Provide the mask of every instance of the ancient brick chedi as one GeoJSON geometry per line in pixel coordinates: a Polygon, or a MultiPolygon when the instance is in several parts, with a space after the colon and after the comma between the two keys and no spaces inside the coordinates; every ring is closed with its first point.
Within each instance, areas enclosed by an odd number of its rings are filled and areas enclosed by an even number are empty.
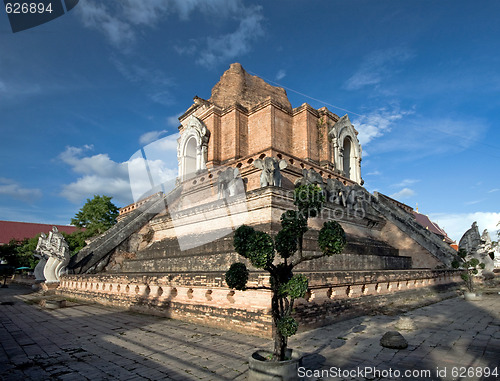
{"type": "MultiPolygon", "coordinates": [[[[438,237],[418,224],[405,205],[378,193],[370,194],[362,187],[361,166],[362,149],[357,138],[357,132],[347,115],[340,117],[325,108],[315,109],[307,104],[292,108],[285,91],[249,74],[237,63],[231,65],[214,87],[208,100],[196,97],[192,106],[180,117],[179,136],[177,144],[178,176],[175,188],[168,192],[150,195],[122,209],[119,223],[74,256],[68,266],[68,275],[62,276],[59,293],[147,312],[266,335],[271,328],[270,293],[265,290],[233,291],[225,284],[224,273],[234,261],[242,259],[235,253],[232,243],[232,233],[242,222],[273,234],[279,230],[280,215],[293,207],[293,189],[297,184],[312,183],[323,188],[327,201],[321,215],[310,220],[311,230],[306,234],[305,251],[317,251],[316,240],[319,229],[325,220],[337,219],[346,232],[348,243],[342,254],[302,264],[298,270],[307,274],[310,281],[310,290],[304,299],[299,301],[296,314],[306,327],[323,324],[344,314],[400,298],[453,284],[457,279],[456,272],[449,270],[454,251],[438,237]]],[[[255,286],[268,284],[266,273],[252,269],[249,282],[255,286]]]]}
{"type": "MultiPolygon", "coordinates": [[[[258,77],[248,74],[237,62],[228,69],[214,87],[210,99],[206,100],[196,97],[192,106],[179,118],[182,124],[180,129],[182,136],[179,146],[180,168],[180,176],[183,180],[187,173],[215,165],[227,164],[246,157],[250,159],[257,154],[262,156],[273,157],[285,155],[294,160],[297,167],[311,166],[317,170],[324,170],[326,177],[341,173],[347,182],[362,184],[360,167],[361,157],[361,147],[356,137],[357,133],[346,115],[341,119],[325,107],[317,110],[306,104],[292,110],[284,89],[271,86],[258,77]],[[189,132],[194,123],[192,116],[202,121],[208,135],[198,137],[191,142],[194,133],[189,132]],[[190,152],[197,152],[194,160],[190,152]]],[[[255,186],[251,183],[250,190],[255,186]]]]}

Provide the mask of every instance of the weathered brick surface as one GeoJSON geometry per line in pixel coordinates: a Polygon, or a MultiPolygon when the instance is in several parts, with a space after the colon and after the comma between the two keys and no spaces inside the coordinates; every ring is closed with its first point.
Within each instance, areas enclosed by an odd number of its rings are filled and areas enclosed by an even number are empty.
{"type": "MultiPolygon", "coordinates": [[[[334,164],[333,148],[328,136],[329,130],[340,118],[325,108],[317,110],[306,104],[293,109],[290,104],[283,89],[269,85],[259,78],[250,75],[238,64],[233,64],[223,75],[212,91],[212,96],[208,101],[196,97],[194,105],[179,119],[184,120],[190,115],[194,115],[206,125],[211,134],[208,144],[207,168],[223,164],[236,167],[238,159],[248,160],[266,156],[275,156],[279,154],[292,155],[298,169],[298,178],[302,168],[314,168],[318,171],[324,170],[326,176],[340,177],[339,173],[333,171],[334,164]]],[[[258,188],[259,182],[248,182],[247,190],[258,188]]],[[[341,177],[343,182],[352,183],[349,179],[341,177]]],[[[181,125],[180,132],[184,130],[181,125]]]]}
{"type": "MultiPolygon", "coordinates": [[[[224,273],[209,272],[196,275],[192,273],[153,274],[149,275],[128,274],[68,275],[62,278],[58,293],[76,298],[153,314],[239,331],[244,331],[261,336],[270,336],[272,332],[272,323],[270,314],[271,296],[268,290],[258,290],[236,291],[228,289],[224,281],[224,273]]],[[[435,291],[453,287],[460,278],[458,272],[442,270],[402,270],[389,273],[382,271],[306,272],[310,282],[310,290],[305,298],[297,301],[296,317],[308,327],[320,326],[346,315],[358,315],[391,303],[401,303],[405,300],[417,297],[422,301],[425,297],[436,297],[435,291]]],[[[267,274],[252,272],[249,281],[249,287],[269,286],[267,274]]]]}
{"type": "MultiPolygon", "coordinates": [[[[97,276],[64,277],[60,292],[81,298],[203,323],[269,334],[270,326],[269,308],[270,298],[268,291],[237,292],[226,289],[222,276],[234,261],[244,261],[250,266],[253,284],[266,284],[266,276],[252,267],[234,251],[231,231],[237,227],[233,222],[235,216],[241,222],[274,235],[280,230],[280,217],[285,210],[294,209],[293,190],[296,180],[302,177],[302,171],[313,169],[324,179],[338,179],[347,186],[354,183],[334,170],[333,144],[328,134],[339,118],[325,108],[317,110],[306,104],[292,110],[284,90],[269,85],[245,72],[240,65],[232,65],[214,88],[210,100],[195,98],[193,106],[180,118],[182,135],[185,119],[195,115],[209,130],[207,169],[184,181],[167,198],[168,209],[157,210],[153,219],[113,235],[113,230],[98,240],[112,245],[104,251],[93,244],[77,258],[91,260],[77,266],[82,272],[90,269],[105,270],[97,276]],[[238,168],[245,185],[245,197],[220,200],[218,196],[218,178],[221,167],[238,168]],[[260,187],[260,170],[254,167],[255,160],[273,156],[286,162],[287,166],[282,172],[282,187],[260,187]],[[177,238],[193,242],[210,242],[194,248],[182,250],[177,238]],[[227,210],[236,207],[241,211],[228,217],[227,210]]],[[[309,325],[321,324],[346,309],[356,314],[368,306],[398,298],[401,293],[455,283],[457,274],[431,271],[442,262],[443,246],[411,221],[405,224],[407,215],[366,192],[363,208],[355,212],[352,206],[346,207],[326,203],[319,217],[310,219],[310,229],[305,236],[304,252],[318,252],[317,235],[325,221],[338,220],[346,232],[348,244],[342,254],[303,263],[295,270],[305,272],[311,280],[309,295],[299,303],[298,315],[309,325]]]]}
{"type": "Polygon", "coordinates": [[[273,146],[272,133],[272,105],[270,104],[265,107],[260,107],[249,115],[248,120],[248,143],[249,151],[247,151],[245,156],[251,154],[259,152],[270,148],[273,146]]]}
{"type": "MultiPolygon", "coordinates": [[[[0,291],[0,379],[5,380],[206,380],[246,380],[248,372],[247,356],[257,348],[272,348],[272,340],[202,326],[184,321],[140,315],[90,303],[70,303],[71,307],[54,310],[41,309],[34,302],[40,294],[28,294],[29,289],[19,290],[12,284],[0,291]]],[[[475,371],[488,369],[498,371],[498,354],[500,350],[500,299],[494,289],[480,301],[468,302],[460,298],[452,298],[421,308],[407,307],[401,316],[396,310],[384,308],[360,317],[348,319],[349,310],[344,309],[343,319],[327,326],[311,330],[303,330],[289,339],[289,348],[300,349],[305,355],[303,364],[306,370],[329,370],[332,366],[348,371],[373,367],[379,370],[393,369],[402,372],[424,370],[432,372],[427,376],[413,374],[412,380],[429,379],[451,380],[451,370],[466,366],[475,371]],[[410,344],[407,350],[396,351],[381,347],[379,341],[385,332],[397,329],[402,316],[414,324],[415,330],[401,332],[410,344]],[[436,369],[447,372],[447,377],[436,375],[436,369]]],[[[479,375],[466,378],[471,381],[496,380],[495,376],[486,377],[479,375]]],[[[406,300],[420,300],[421,295],[412,292],[406,300]]],[[[349,379],[352,377],[321,377],[325,379],[349,379]]],[[[305,377],[309,381],[319,377],[305,377]]],[[[338,305],[339,311],[346,306],[338,305]]]]}
{"type": "Polygon", "coordinates": [[[284,107],[291,109],[291,106],[284,89],[272,86],[268,84],[259,77],[248,74],[239,63],[233,63],[230,67],[221,77],[220,81],[216,84],[212,90],[210,101],[223,109],[234,104],[238,103],[247,108],[257,105],[269,97],[284,107]]]}

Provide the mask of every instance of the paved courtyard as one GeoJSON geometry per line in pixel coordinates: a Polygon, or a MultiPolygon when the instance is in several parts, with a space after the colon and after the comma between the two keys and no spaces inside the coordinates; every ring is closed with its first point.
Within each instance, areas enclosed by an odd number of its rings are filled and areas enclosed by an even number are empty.
{"type": "MultiPolygon", "coordinates": [[[[0,290],[0,380],[247,380],[247,357],[256,348],[271,348],[269,340],[158,317],[142,315],[96,305],[71,303],[68,307],[53,310],[43,309],[31,301],[35,296],[27,288],[15,285],[0,290]]],[[[305,380],[461,380],[500,379],[494,376],[484,377],[486,373],[500,372],[500,295],[497,290],[491,290],[481,301],[467,302],[460,298],[453,298],[402,314],[412,320],[417,329],[401,332],[409,342],[409,348],[400,351],[381,347],[378,341],[386,331],[393,330],[401,315],[387,316],[383,315],[359,317],[296,335],[290,339],[290,346],[306,353],[301,371],[305,380]]]]}

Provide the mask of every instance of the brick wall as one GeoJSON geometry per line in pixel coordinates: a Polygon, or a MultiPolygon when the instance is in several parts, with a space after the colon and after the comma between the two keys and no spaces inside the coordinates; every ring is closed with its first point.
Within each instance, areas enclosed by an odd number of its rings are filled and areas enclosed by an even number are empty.
{"type": "MultiPolygon", "coordinates": [[[[91,275],[63,275],[57,292],[62,295],[79,299],[152,314],[238,331],[243,331],[260,336],[271,337],[272,323],[270,312],[270,291],[262,290],[235,291],[227,288],[223,279],[223,273],[201,273],[197,274],[173,273],[172,274],[146,275],[103,274],[91,275]]],[[[460,280],[459,273],[454,271],[408,271],[393,272],[389,278],[381,274],[377,275],[372,272],[346,272],[328,273],[328,283],[323,283],[325,274],[319,273],[307,273],[312,285],[306,297],[297,301],[296,316],[302,325],[301,329],[314,327],[328,323],[335,319],[371,311],[376,306],[384,306],[391,300],[404,300],[418,296],[421,303],[426,296],[433,297],[438,290],[451,287],[460,280]]],[[[268,285],[266,275],[262,273],[252,273],[250,279],[252,285],[268,285]]]]}

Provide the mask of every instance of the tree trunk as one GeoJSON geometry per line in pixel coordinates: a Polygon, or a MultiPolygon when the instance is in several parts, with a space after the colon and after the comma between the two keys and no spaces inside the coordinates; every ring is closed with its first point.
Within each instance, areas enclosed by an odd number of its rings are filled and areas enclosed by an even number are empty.
{"type": "Polygon", "coordinates": [[[284,361],[287,344],[287,338],[280,333],[278,329],[278,323],[281,317],[279,301],[278,292],[279,287],[277,287],[278,282],[274,282],[275,284],[272,291],[272,306],[273,328],[274,347],[273,358],[274,361],[284,361]]]}
{"type": "Polygon", "coordinates": [[[287,339],[282,335],[278,332],[276,325],[275,324],[274,331],[274,336],[275,344],[274,348],[273,359],[276,361],[284,361],[285,359],[285,355],[287,347],[287,339]]]}

